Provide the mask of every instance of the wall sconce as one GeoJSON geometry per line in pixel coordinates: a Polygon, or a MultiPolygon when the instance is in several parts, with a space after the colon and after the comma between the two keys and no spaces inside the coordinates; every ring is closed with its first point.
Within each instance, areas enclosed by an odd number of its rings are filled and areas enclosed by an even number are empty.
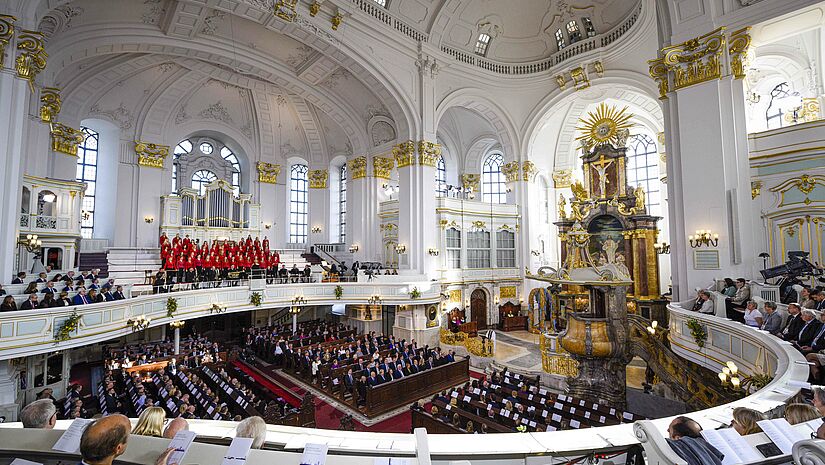
{"type": "Polygon", "coordinates": [[[271,229],[272,225],[271,223],[264,223],[264,228],[268,230],[271,229]]]}
{"type": "Polygon", "coordinates": [[[428,250],[428,254],[432,256],[438,256],[439,254],[439,249],[435,248],[429,248],[428,250]]]}
{"type": "Polygon", "coordinates": [[[311,232],[315,234],[318,234],[322,232],[322,228],[319,226],[314,226],[313,228],[312,226],[311,232]]]}
{"type": "Polygon", "coordinates": [[[729,384],[734,389],[739,389],[741,383],[741,379],[738,375],[738,368],[733,361],[728,361],[719,374],[718,372],[718,376],[723,386],[727,386],[729,384]]]}
{"type": "Polygon", "coordinates": [[[33,253],[37,251],[41,248],[42,244],[42,240],[38,239],[38,235],[34,234],[35,235],[29,234],[26,236],[26,240],[22,240],[18,241],[18,244],[24,246],[29,253],[33,253]]]}
{"type": "Polygon", "coordinates": [[[404,254],[406,251],[406,246],[402,244],[397,244],[395,248],[395,251],[399,254],[404,254]]]}
{"type": "Polygon", "coordinates": [[[297,296],[295,296],[292,300],[292,305],[294,306],[301,305],[305,305],[308,301],[301,295],[297,296]]]}
{"type": "Polygon", "coordinates": [[[654,244],[654,247],[657,254],[670,254],[670,244],[664,242],[662,243],[658,243],[654,244]]]}
{"type": "Polygon", "coordinates": [[[294,306],[290,307],[289,313],[295,315],[299,314],[301,311],[301,307],[299,306],[294,306]]]}
{"type": "Polygon", "coordinates": [[[144,217],[144,221],[148,224],[149,224],[153,223],[154,219],[153,216],[149,215],[144,217]]]}
{"type": "Polygon", "coordinates": [[[651,335],[655,335],[658,328],[658,322],[654,319],[649,326],[648,325],[646,329],[651,335]]]}
{"type": "Polygon", "coordinates": [[[51,193],[46,193],[48,194],[44,194],[42,198],[44,202],[49,203],[55,202],[56,198],[55,194],[51,193]]]}
{"type": "Polygon", "coordinates": [[[368,303],[371,305],[381,305],[383,301],[380,295],[373,295],[368,299],[368,303]]]}
{"type": "Polygon", "coordinates": [[[185,324],[186,323],[182,320],[177,320],[173,321],[169,324],[171,328],[175,329],[179,329],[183,327],[185,324]]]}
{"type": "Polygon", "coordinates": [[[688,235],[689,242],[692,248],[698,248],[704,246],[710,246],[717,247],[719,234],[712,234],[711,230],[697,230],[695,235],[688,235]]]}
{"type": "Polygon", "coordinates": [[[151,321],[151,319],[142,315],[136,318],[127,320],[127,325],[132,327],[132,331],[134,332],[142,330],[148,328],[151,321]]]}
{"type": "Polygon", "coordinates": [[[531,255],[535,256],[539,256],[541,255],[539,251],[534,249],[535,250],[531,250],[531,255]]]}
{"type": "Polygon", "coordinates": [[[88,211],[84,210],[81,211],[81,216],[82,220],[86,221],[90,218],[90,214],[88,211]]]}
{"type": "Polygon", "coordinates": [[[359,246],[355,244],[353,244],[349,247],[349,251],[350,253],[354,253],[358,251],[359,250],[359,246]]]}
{"type": "Polygon", "coordinates": [[[213,304],[211,308],[210,309],[210,314],[217,314],[224,313],[227,311],[227,307],[222,307],[217,304],[213,304]]]}
{"type": "Polygon", "coordinates": [[[494,302],[497,306],[500,302],[500,297],[498,296],[497,295],[494,299],[494,302]]]}

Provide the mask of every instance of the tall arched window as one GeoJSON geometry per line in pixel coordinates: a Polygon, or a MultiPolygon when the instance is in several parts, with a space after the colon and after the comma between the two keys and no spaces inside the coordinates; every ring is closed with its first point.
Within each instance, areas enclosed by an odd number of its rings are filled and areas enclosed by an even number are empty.
{"type": "Polygon", "coordinates": [[[790,96],[789,87],[787,81],[779,84],[772,89],[770,94],[771,98],[767,109],[766,110],[766,118],[767,128],[770,129],[781,128],[783,125],[783,112],[780,103],[781,100],[790,96]]]}
{"type": "Polygon", "coordinates": [[[346,239],[346,223],[347,201],[347,166],[345,162],[340,169],[339,200],[339,243],[345,243],[346,239]]]}
{"type": "Polygon", "coordinates": [[[197,190],[199,195],[203,195],[206,190],[206,186],[212,182],[218,179],[216,175],[212,172],[208,170],[199,170],[192,174],[191,183],[191,187],[197,190]]]}
{"type": "Polygon", "coordinates": [[[233,167],[233,171],[232,176],[231,183],[233,186],[235,194],[238,195],[240,192],[240,181],[241,171],[240,164],[236,155],[227,147],[225,146],[221,149],[220,153],[223,159],[231,163],[233,167]]]}
{"type": "Polygon", "coordinates": [[[486,158],[483,166],[482,179],[482,198],[485,202],[506,204],[506,183],[505,178],[501,171],[503,163],[503,155],[499,153],[492,153],[486,158]]]}
{"type": "Polygon", "coordinates": [[[172,181],[172,193],[177,194],[180,183],[179,179],[181,168],[180,158],[189,156],[192,154],[199,156],[215,156],[220,155],[222,159],[230,163],[232,167],[232,173],[226,176],[220,175],[228,178],[224,179],[233,186],[233,190],[236,195],[240,193],[241,175],[241,166],[238,158],[234,152],[228,147],[216,140],[213,142],[221,144],[215,146],[212,142],[202,141],[196,148],[192,140],[197,140],[198,138],[182,140],[175,148],[173,152],[172,181]],[[220,151],[216,151],[216,147],[221,147],[220,151]]]}
{"type": "Polygon", "coordinates": [[[293,244],[304,244],[307,240],[308,212],[308,166],[301,164],[296,164],[291,167],[290,180],[290,193],[289,242],[293,244]]]}
{"type": "Polygon", "coordinates": [[[630,137],[627,146],[627,174],[628,184],[635,187],[640,186],[644,189],[646,196],[646,203],[649,214],[656,215],[660,213],[660,192],[661,182],[659,176],[658,155],[656,144],[652,138],[645,134],[638,134],[630,137]]]}
{"type": "Polygon", "coordinates": [[[443,156],[439,156],[437,160],[436,170],[435,174],[436,192],[436,197],[445,197],[447,193],[446,174],[446,166],[445,161],[443,156]]]}
{"type": "Polygon", "coordinates": [[[569,39],[571,44],[581,40],[582,36],[578,25],[575,20],[572,20],[567,23],[566,27],[568,34],[569,39]]]}
{"type": "Polygon", "coordinates": [[[560,51],[565,48],[566,44],[565,45],[565,40],[561,29],[557,29],[557,30],[554,35],[557,45],[558,50],[560,51]]]}
{"type": "Polygon", "coordinates": [[[82,206],[84,213],[81,223],[81,234],[83,238],[92,238],[94,225],[95,203],[96,197],[95,197],[97,177],[97,166],[99,149],[98,145],[99,141],[99,133],[87,127],[81,127],[81,132],[84,138],[82,143],[78,148],[78,156],[77,163],[76,180],[87,184],[82,206]]]}

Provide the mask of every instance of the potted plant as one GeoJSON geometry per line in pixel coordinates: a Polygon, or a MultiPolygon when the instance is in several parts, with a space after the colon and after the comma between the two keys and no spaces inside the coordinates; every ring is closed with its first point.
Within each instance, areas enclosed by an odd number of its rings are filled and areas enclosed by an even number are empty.
{"type": "Polygon", "coordinates": [[[421,297],[421,293],[418,289],[417,287],[413,287],[409,294],[411,299],[417,299],[421,297]]]}
{"type": "Polygon", "coordinates": [[[334,289],[334,294],[336,299],[339,300],[340,300],[343,294],[343,287],[339,285],[337,285],[334,289]]]}

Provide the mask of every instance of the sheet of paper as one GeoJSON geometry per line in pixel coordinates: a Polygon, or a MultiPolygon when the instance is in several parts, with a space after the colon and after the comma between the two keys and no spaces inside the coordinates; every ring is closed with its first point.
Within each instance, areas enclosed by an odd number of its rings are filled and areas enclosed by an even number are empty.
{"type": "Polygon", "coordinates": [[[285,444],[284,449],[291,449],[295,450],[304,448],[306,444],[309,437],[308,435],[290,435],[289,439],[285,444]]]}
{"type": "Polygon", "coordinates": [[[80,445],[81,436],[85,428],[94,420],[86,419],[75,419],[68,428],[53,446],[51,449],[69,453],[78,453],[80,445]]]}
{"type": "Polygon", "coordinates": [[[35,462],[19,458],[15,458],[11,463],[10,465],[44,465],[41,463],[35,462]]]}
{"type": "Polygon", "coordinates": [[[723,465],[733,465],[741,463],[760,460],[764,458],[760,453],[746,442],[743,437],[732,428],[717,430],[703,430],[701,433],[707,442],[724,454],[723,465]]]}
{"type": "Polygon", "coordinates": [[[804,423],[807,427],[811,429],[812,432],[816,432],[823,422],[823,419],[819,418],[815,418],[817,419],[811,420],[809,421],[804,423]]]}
{"type": "Polygon", "coordinates": [[[245,462],[248,454],[253,442],[253,438],[241,438],[237,437],[232,440],[227,450],[222,465],[243,465],[245,462]]]}
{"type": "Polygon", "coordinates": [[[766,420],[758,421],[757,423],[776,446],[785,454],[791,454],[794,443],[800,440],[807,439],[803,434],[793,429],[789,423],[783,418],[772,420],[766,420]]]}
{"type": "Polygon", "coordinates": [[[185,455],[196,436],[196,432],[183,430],[178,432],[171,441],[168,447],[174,448],[174,452],[171,453],[169,458],[166,464],[181,464],[185,455]]]}
{"type": "Polygon", "coordinates": [[[301,460],[301,465],[324,465],[326,460],[328,450],[328,446],[324,444],[307,443],[304,447],[304,449],[301,460]]]}
{"type": "Polygon", "coordinates": [[[392,449],[393,440],[380,440],[378,443],[377,449],[389,450],[392,449]]]}

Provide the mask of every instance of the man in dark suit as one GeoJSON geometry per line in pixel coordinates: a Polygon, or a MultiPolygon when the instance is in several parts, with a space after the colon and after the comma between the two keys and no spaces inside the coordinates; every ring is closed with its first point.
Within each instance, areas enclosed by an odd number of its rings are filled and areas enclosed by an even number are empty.
{"type": "Polygon", "coordinates": [[[395,379],[400,379],[404,376],[401,370],[401,366],[399,363],[392,372],[392,377],[395,381],[395,379]]]}
{"type": "Polygon", "coordinates": [[[44,294],[49,293],[56,295],[58,294],[57,290],[54,286],[54,285],[53,281],[48,281],[45,287],[40,291],[44,294]]]}
{"type": "Polygon", "coordinates": [[[11,284],[23,284],[26,277],[26,273],[24,272],[18,272],[16,276],[12,281],[11,284]]]}
{"type": "Polygon", "coordinates": [[[123,292],[123,287],[119,285],[116,288],[115,292],[112,293],[114,300],[124,300],[125,296],[123,292]]]}
{"type": "Polygon", "coordinates": [[[32,293],[29,298],[24,302],[20,305],[20,310],[27,310],[34,309],[38,308],[38,300],[37,295],[36,293],[32,293]]]}
{"type": "Polygon", "coordinates": [[[801,317],[801,309],[799,305],[794,303],[790,303],[787,308],[789,316],[788,317],[785,326],[780,334],[783,339],[788,340],[798,334],[804,323],[801,317]]]}
{"type": "Polygon", "coordinates": [[[802,319],[805,323],[800,330],[795,343],[800,347],[809,347],[818,333],[821,325],[821,323],[817,320],[813,311],[806,309],[802,311],[802,319]]]}
{"type": "Polygon", "coordinates": [[[101,295],[103,297],[104,301],[114,301],[116,300],[113,294],[110,289],[106,289],[101,295]]]}
{"type": "MultiPolygon", "coordinates": [[[[362,380],[363,378],[369,386],[376,386],[380,384],[382,382],[376,377],[376,373],[372,370],[368,379],[364,379],[366,378],[362,376],[362,380]]],[[[359,394],[360,392],[360,386],[359,388],[359,394]]]]}
{"type": "Polygon", "coordinates": [[[91,303],[86,295],[86,290],[84,289],[80,289],[77,294],[76,294],[72,300],[74,305],[83,305],[91,303]]]}

